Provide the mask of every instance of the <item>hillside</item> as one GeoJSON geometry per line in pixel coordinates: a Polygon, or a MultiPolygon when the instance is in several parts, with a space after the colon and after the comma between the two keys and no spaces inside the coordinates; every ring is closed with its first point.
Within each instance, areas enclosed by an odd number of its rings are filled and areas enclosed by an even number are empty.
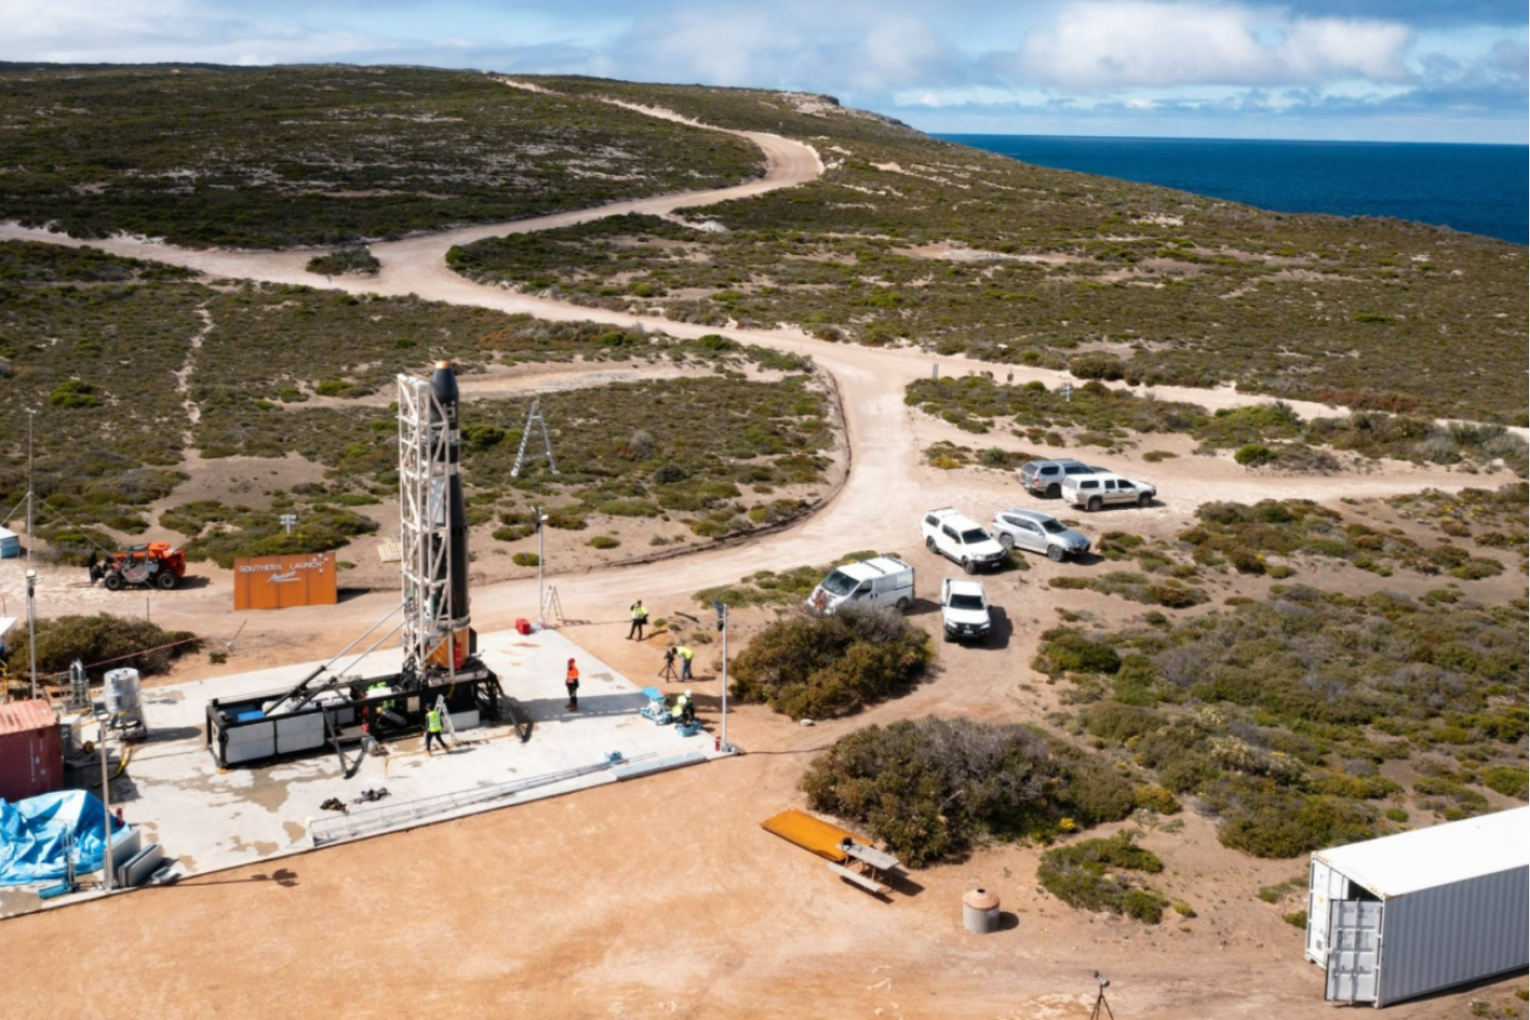
{"type": "Polygon", "coordinates": [[[473,245],[452,258],[461,273],[608,307],[657,312],[682,321],[746,325],[800,324],[826,340],[918,346],[1012,364],[1069,367],[1079,376],[1199,386],[1230,382],[1250,391],[1362,407],[1525,423],[1526,249],[1450,230],[1394,221],[1280,214],[1157,187],[1036,167],[926,137],[899,124],[816,97],[750,90],[642,85],[574,78],[520,78],[566,94],[606,96],[659,107],[733,129],[778,132],[816,146],[828,170],[817,183],[754,200],[691,210],[690,224],[630,217],[473,245]]]}
{"type": "Polygon", "coordinates": [[[122,232],[165,238],[174,244],[264,248],[338,244],[586,207],[620,198],[728,184],[760,172],[758,150],[729,136],[629,114],[604,103],[510,89],[483,74],[396,67],[306,66],[256,69],[200,66],[46,68],[0,69],[0,219],[54,227],[74,237],[100,237],[122,232]]]}

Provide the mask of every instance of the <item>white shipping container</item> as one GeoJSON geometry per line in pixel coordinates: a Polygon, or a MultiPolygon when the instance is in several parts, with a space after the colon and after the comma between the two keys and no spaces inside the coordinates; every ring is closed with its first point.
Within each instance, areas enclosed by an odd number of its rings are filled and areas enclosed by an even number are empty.
{"type": "Polygon", "coordinates": [[[1327,970],[1325,999],[1382,1006],[1476,980],[1526,968],[1530,963],[1530,808],[1520,808],[1316,852],[1311,857],[1306,957],[1327,970]]]}

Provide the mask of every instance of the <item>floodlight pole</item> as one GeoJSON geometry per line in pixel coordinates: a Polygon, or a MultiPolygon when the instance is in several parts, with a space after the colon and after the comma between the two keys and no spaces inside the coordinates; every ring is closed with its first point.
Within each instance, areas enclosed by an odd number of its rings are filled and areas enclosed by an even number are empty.
{"type": "Polygon", "coordinates": [[[534,507],[535,523],[538,539],[538,596],[539,600],[538,615],[538,621],[539,629],[545,630],[545,595],[543,586],[544,582],[544,525],[547,519],[541,506],[534,507]]]}
{"type": "Polygon", "coordinates": [[[112,838],[108,765],[107,744],[107,725],[104,716],[100,721],[100,740],[102,787],[103,821],[105,839],[103,853],[103,880],[105,891],[110,892],[113,886],[112,877],[112,838]]]}
{"type": "Polygon", "coordinates": [[[33,438],[36,409],[28,408],[27,412],[28,416],[28,480],[27,503],[27,567],[30,572],[32,565],[33,547],[35,543],[34,528],[34,497],[35,490],[33,482],[34,448],[33,438]]]}
{"type": "Polygon", "coordinates": [[[721,722],[719,744],[719,750],[730,753],[731,749],[727,736],[728,656],[728,605],[720,600],[713,600],[713,606],[717,613],[718,629],[722,632],[721,711],[721,722]]]}
{"type": "Polygon", "coordinates": [[[28,621],[30,664],[30,696],[34,701],[37,697],[37,676],[35,626],[35,589],[37,578],[36,571],[29,566],[25,572],[28,621]]]}

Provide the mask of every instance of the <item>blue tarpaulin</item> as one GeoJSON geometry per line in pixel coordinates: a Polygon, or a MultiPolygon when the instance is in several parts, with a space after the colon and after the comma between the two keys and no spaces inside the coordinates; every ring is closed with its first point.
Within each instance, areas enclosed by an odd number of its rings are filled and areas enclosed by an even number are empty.
{"type": "MultiPolygon", "coordinates": [[[[81,874],[101,869],[103,857],[103,804],[93,794],[79,789],[39,795],[12,803],[0,800],[0,886],[22,885],[60,880],[65,877],[69,842],[73,837],[77,871],[81,874]]],[[[113,842],[127,827],[113,821],[113,842]]]]}

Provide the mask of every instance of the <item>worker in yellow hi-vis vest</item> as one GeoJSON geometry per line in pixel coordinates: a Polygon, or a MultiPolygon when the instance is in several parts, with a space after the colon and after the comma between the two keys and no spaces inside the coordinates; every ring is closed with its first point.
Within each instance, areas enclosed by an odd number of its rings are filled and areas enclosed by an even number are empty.
{"type": "Polygon", "coordinates": [[[433,744],[438,743],[443,751],[449,752],[443,734],[442,714],[439,708],[433,707],[426,712],[426,729],[425,748],[428,754],[433,754],[433,744]]]}
{"type": "Polygon", "coordinates": [[[682,683],[692,679],[692,662],[694,655],[694,651],[687,645],[682,644],[677,650],[681,660],[681,671],[678,680],[682,683]]]}

